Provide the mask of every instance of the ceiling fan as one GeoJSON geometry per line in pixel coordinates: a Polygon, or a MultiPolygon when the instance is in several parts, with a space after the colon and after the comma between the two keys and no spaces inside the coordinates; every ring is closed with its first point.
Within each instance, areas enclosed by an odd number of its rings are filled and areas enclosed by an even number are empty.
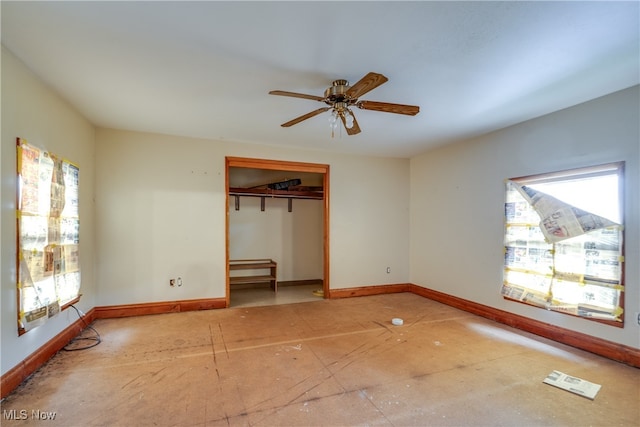
{"type": "Polygon", "coordinates": [[[351,87],[348,81],[343,79],[335,80],[330,87],[325,90],[323,97],[278,90],[272,90],[268,94],[301,98],[323,102],[329,106],[323,107],[282,124],[281,127],[289,127],[327,111],[331,110],[330,122],[333,136],[333,131],[337,126],[338,119],[342,121],[348,135],[354,135],[362,132],[350,107],[357,107],[361,109],[415,116],[419,111],[419,106],[415,106],[373,101],[359,100],[359,97],[388,81],[387,77],[381,74],[370,72],[351,87]]]}

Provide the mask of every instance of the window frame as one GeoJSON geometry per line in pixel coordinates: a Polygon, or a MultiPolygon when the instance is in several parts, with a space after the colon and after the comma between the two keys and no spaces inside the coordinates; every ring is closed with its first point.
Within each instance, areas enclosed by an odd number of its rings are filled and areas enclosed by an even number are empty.
{"type": "Polygon", "coordinates": [[[547,307],[510,297],[502,292],[506,282],[506,273],[508,268],[506,259],[507,251],[506,241],[508,225],[506,210],[504,214],[503,240],[505,255],[503,262],[503,283],[501,289],[501,294],[505,300],[521,303],[530,306],[568,315],[579,318],[612,326],[623,328],[626,316],[625,309],[625,235],[624,231],[625,227],[625,184],[624,179],[625,161],[615,162],[537,174],[516,177],[505,180],[505,198],[504,202],[505,210],[508,202],[507,197],[509,191],[508,182],[512,181],[518,184],[527,185],[588,178],[598,176],[616,174],[618,179],[618,192],[617,196],[618,202],[621,238],[619,259],[620,265],[620,273],[618,306],[623,310],[618,319],[606,319],[595,317],[590,317],[562,310],[547,307]]]}

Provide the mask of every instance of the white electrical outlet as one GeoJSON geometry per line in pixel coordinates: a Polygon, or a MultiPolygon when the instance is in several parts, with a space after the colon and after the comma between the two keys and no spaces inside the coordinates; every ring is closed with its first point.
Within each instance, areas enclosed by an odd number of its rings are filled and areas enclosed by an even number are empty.
{"type": "Polygon", "coordinates": [[[391,268],[389,267],[387,267],[386,271],[388,275],[391,271],[391,268]]]}

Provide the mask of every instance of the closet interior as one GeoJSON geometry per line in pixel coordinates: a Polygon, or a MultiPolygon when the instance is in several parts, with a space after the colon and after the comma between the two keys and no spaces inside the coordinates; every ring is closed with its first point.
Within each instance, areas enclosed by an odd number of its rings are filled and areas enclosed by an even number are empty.
{"type": "Polygon", "coordinates": [[[320,173],[287,171],[240,167],[228,167],[228,266],[230,306],[271,305],[322,299],[324,275],[324,175],[320,173]]]}

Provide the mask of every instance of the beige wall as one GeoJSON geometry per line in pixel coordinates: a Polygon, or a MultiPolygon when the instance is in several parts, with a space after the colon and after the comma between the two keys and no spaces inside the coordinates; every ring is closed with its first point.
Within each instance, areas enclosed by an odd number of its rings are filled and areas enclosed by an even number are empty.
{"type": "Polygon", "coordinates": [[[411,282],[429,288],[503,310],[634,347],[640,348],[640,329],[636,320],[640,307],[640,253],[640,185],[639,87],[635,87],[617,93],[477,138],[427,152],[411,160],[411,282]],[[524,176],[617,161],[626,161],[625,197],[626,239],[626,327],[621,329],[504,300],[499,293],[502,281],[504,180],[511,177],[524,176]]]}
{"type": "Polygon", "coordinates": [[[16,228],[15,224],[16,172],[16,137],[24,138],[31,144],[71,160],[80,166],[80,257],[82,280],[82,299],[76,306],[85,312],[96,305],[94,214],[94,127],[63,100],[58,97],[27,69],[11,52],[2,46],[2,143],[1,150],[2,202],[1,231],[1,285],[0,289],[1,343],[1,368],[3,374],[79,318],[73,309],[64,311],[45,324],[19,337],[17,331],[16,276],[16,228]]]}
{"type": "Polygon", "coordinates": [[[409,219],[408,160],[338,155],[325,152],[179,137],[98,128],[96,140],[97,273],[100,305],[124,304],[170,300],[225,297],[225,157],[230,156],[330,164],[330,284],[332,289],[395,283],[406,283],[409,277],[409,219]],[[180,276],[184,282],[182,287],[169,287],[169,279],[180,276]],[[391,267],[391,274],[386,273],[386,266],[391,267]]]}

